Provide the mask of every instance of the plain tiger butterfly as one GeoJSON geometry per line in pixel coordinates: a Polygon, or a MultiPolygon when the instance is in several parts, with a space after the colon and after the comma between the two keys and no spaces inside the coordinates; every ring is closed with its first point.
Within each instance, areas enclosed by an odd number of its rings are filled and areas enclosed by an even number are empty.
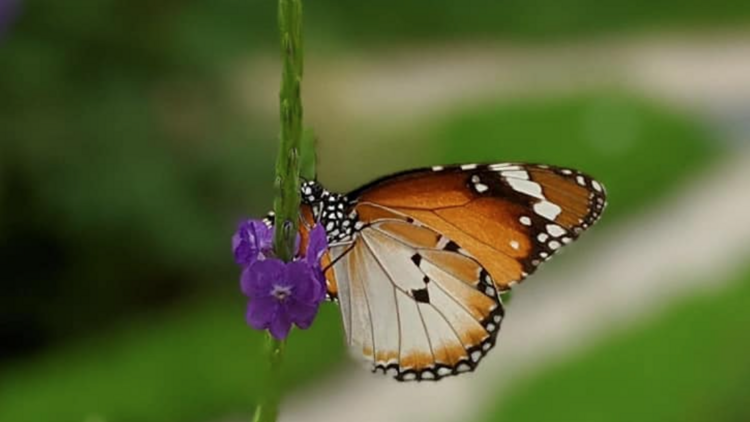
{"type": "Polygon", "coordinates": [[[606,205],[606,193],[602,184],[579,171],[543,165],[506,163],[485,165],[440,166],[403,172],[379,179],[348,194],[331,193],[314,180],[301,184],[302,201],[300,230],[303,241],[313,224],[322,224],[326,230],[330,247],[324,261],[328,298],[339,303],[348,345],[372,364],[373,371],[388,374],[402,381],[433,380],[472,371],[493,347],[505,315],[501,294],[521,282],[565,245],[569,244],[599,219],[606,205]]]}

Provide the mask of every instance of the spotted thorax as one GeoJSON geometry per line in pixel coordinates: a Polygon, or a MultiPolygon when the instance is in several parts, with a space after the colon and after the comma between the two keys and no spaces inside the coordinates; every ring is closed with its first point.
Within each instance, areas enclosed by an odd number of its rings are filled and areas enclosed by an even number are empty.
{"type": "Polygon", "coordinates": [[[311,207],[315,220],[324,227],[327,234],[328,242],[332,244],[349,241],[352,237],[355,231],[358,219],[357,213],[353,211],[346,215],[346,210],[351,208],[352,202],[344,195],[328,191],[315,181],[307,181],[301,185],[302,202],[311,207]]]}

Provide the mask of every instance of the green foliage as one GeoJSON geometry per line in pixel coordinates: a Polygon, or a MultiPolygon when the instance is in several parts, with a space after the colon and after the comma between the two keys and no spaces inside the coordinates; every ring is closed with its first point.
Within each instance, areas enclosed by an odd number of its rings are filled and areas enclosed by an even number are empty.
{"type": "Polygon", "coordinates": [[[693,0],[668,0],[657,2],[642,0],[621,1],[617,0],[503,0],[470,0],[459,2],[448,0],[386,0],[378,2],[345,2],[341,0],[319,0],[309,12],[311,28],[316,28],[338,42],[342,40],[369,41],[379,43],[391,42],[409,38],[425,39],[477,37],[498,37],[515,39],[555,41],[565,38],[655,29],[707,27],[732,24],[740,27],[750,19],[750,6],[745,2],[733,0],[722,0],[709,4],[693,0]]]}
{"type": "MultiPolygon", "coordinates": [[[[227,414],[250,415],[255,404],[270,382],[267,365],[261,355],[266,334],[249,329],[244,322],[245,301],[236,295],[229,306],[227,301],[186,305],[165,314],[150,314],[112,331],[110,336],[85,341],[54,355],[15,365],[3,371],[3,381],[0,385],[0,420],[20,422],[70,422],[90,420],[155,422],[176,421],[207,421],[227,414]]],[[[314,326],[308,331],[295,331],[289,340],[281,375],[281,382],[286,391],[301,387],[310,380],[320,378],[334,363],[343,359],[339,313],[332,304],[325,304],[314,326]]]]}
{"type": "Polygon", "coordinates": [[[750,337],[745,334],[750,323],[750,270],[746,272],[727,289],[692,298],[670,308],[661,315],[623,332],[613,332],[592,348],[556,364],[528,380],[516,383],[510,395],[504,398],[504,406],[496,409],[484,420],[525,422],[554,420],[564,422],[634,421],[649,422],[733,422],[749,420],[750,416],[746,400],[750,385],[750,337]]]}
{"type": "Polygon", "coordinates": [[[589,173],[604,183],[608,189],[610,206],[606,214],[608,220],[627,211],[633,211],[643,204],[657,198],[707,165],[719,150],[707,132],[690,117],[671,112],[656,104],[630,96],[614,93],[599,93],[585,96],[525,99],[488,104],[463,112],[439,125],[429,134],[436,144],[446,145],[442,161],[459,163],[478,162],[532,162],[573,167],[589,173]]]}
{"type": "MultiPolygon", "coordinates": [[[[226,290],[230,288],[206,281],[232,277],[236,268],[227,260],[228,240],[240,216],[265,213],[270,206],[275,133],[258,120],[246,117],[225,79],[225,72],[247,48],[249,35],[227,29],[236,26],[260,28],[264,27],[245,2],[219,0],[206,7],[193,3],[80,0],[74,6],[54,1],[24,1],[22,14],[0,48],[0,263],[4,269],[4,294],[0,299],[0,318],[4,321],[23,320],[23,337],[41,343],[70,338],[97,325],[104,324],[134,309],[156,307],[188,292],[226,290]]],[[[5,338],[4,327],[0,327],[0,338],[5,338]]]]}

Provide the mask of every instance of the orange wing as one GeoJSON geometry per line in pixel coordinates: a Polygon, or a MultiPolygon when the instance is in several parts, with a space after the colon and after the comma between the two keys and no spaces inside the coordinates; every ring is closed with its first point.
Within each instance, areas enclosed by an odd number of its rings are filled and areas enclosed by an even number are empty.
{"type": "Polygon", "coordinates": [[[376,181],[350,194],[349,198],[357,198],[356,210],[361,223],[370,224],[383,218],[383,207],[403,214],[443,235],[442,248],[448,250],[461,249],[477,260],[490,274],[499,290],[505,291],[535,271],[538,266],[556,253],[562,246],[571,242],[598,220],[606,204],[606,194],[602,184],[582,173],[574,170],[540,165],[514,164],[494,164],[490,165],[470,165],[410,171],[376,181]]]}

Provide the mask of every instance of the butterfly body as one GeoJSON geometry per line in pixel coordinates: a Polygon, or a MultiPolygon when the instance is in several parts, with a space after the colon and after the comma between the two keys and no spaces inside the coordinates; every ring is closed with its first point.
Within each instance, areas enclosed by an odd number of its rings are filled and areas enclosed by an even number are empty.
{"type": "Polygon", "coordinates": [[[322,224],[326,230],[330,247],[325,259],[329,298],[339,301],[348,343],[372,363],[372,370],[392,375],[399,380],[435,380],[473,370],[494,345],[505,313],[500,295],[533,273],[539,266],[598,220],[605,206],[605,191],[600,183],[578,171],[548,166],[510,163],[504,164],[450,166],[408,171],[377,180],[346,195],[329,192],[314,180],[301,185],[303,226],[322,224]]]}
{"type": "Polygon", "coordinates": [[[355,232],[355,228],[357,221],[357,212],[352,210],[353,202],[345,195],[340,194],[328,191],[315,181],[309,181],[302,184],[301,188],[302,200],[303,204],[310,207],[315,222],[322,225],[326,230],[329,244],[336,244],[351,241],[355,232]]]}

